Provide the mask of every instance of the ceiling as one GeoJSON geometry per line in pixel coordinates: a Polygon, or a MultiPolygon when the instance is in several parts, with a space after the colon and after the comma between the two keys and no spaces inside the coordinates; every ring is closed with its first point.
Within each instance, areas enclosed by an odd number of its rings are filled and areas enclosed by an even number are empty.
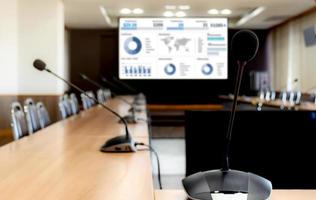
{"type": "Polygon", "coordinates": [[[316,6],[315,0],[167,0],[87,0],[64,0],[65,6],[65,14],[66,26],[70,28],[93,29],[117,27],[118,17],[131,17],[134,15],[123,15],[119,13],[122,8],[128,8],[132,9],[137,8],[142,8],[144,13],[137,16],[144,17],[162,17],[162,13],[165,11],[165,5],[190,5],[191,9],[185,12],[187,13],[187,17],[213,17],[206,12],[210,9],[223,9],[227,8],[232,10],[232,14],[228,16],[230,23],[230,27],[241,28],[266,29],[281,23],[286,20],[294,16],[296,16],[316,6]],[[258,15],[249,19],[247,22],[237,27],[236,23],[242,18],[251,14],[257,7],[264,7],[265,9],[258,15]],[[111,23],[101,14],[100,7],[101,5],[105,8],[111,23]]]}

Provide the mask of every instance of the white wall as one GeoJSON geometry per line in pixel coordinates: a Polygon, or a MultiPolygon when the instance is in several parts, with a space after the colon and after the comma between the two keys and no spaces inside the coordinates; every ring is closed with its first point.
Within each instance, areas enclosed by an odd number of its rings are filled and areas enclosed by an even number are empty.
{"type": "Polygon", "coordinates": [[[62,0],[1,0],[0,13],[0,67],[1,71],[0,76],[0,94],[8,93],[11,94],[60,94],[64,92],[67,87],[61,82],[46,72],[40,72],[34,69],[32,65],[34,59],[39,58],[46,62],[51,70],[66,78],[68,68],[65,64],[65,52],[64,48],[65,44],[64,16],[64,9],[62,0]],[[4,71],[2,68],[9,69],[9,71],[4,71]]]}
{"type": "MultiPolygon", "coordinates": [[[[304,36],[303,31],[308,27],[312,26],[316,27],[316,11],[300,18],[296,19],[274,29],[271,34],[272,38],[274,57],[273,55],[274,61],[272,67],[272,79],[273,85],[275,89],[280,89],[286,85],[288,90],[300,90],[305,92],[311,88],[315,87],[316,91],[316,46],[308,47],[305,46],[304,36]],[[297,78],[299,81],[295,84],[293,84],[293,80],[297,78]]],[[[308,91],[311,92],[312,90],[308,91]]]]}
{"type": "Polygon", "coordinates": [[[49,68],[64,77],[64,69],[64,52],[63,48],[64,44],[64,29],[63,6],[60,0],[18,0],[18,21],[19,25],[18,38],[18,90],[19,94],[58,94],[63,93],[63,83],[45,72],[41,72],[34,69],[32,65],[34,59],[39,58],[46,62],[49,68]]]}
{"type": "Polygon", "coordinates": [[[0,60],[0,94],[15,94],[17,91],[17,47],[17,34],[18,30],[17,17],[17,2],[14,0],[0,0],[0,60]]]}

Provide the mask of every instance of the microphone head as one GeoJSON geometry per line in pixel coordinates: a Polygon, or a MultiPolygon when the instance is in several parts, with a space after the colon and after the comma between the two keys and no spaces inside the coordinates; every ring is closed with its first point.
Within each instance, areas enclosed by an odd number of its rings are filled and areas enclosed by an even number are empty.
{"type": "Polygon", "coordinates": [[[46,69],[46,63],[39,59],[37,59],[33,62],[33,66],[40,71],[42,71],[46,69]]]}
{"type": "Polygon", "coordinates": [[[253,31],[247,30],[241,30],[234,34],[234,35],[232,39],[232,53],[234,57],[237,61],[246,62],[248,62],[252,60],[256,55],[258,51],[259,45],[259,40],[257,36],[253,31]]]}

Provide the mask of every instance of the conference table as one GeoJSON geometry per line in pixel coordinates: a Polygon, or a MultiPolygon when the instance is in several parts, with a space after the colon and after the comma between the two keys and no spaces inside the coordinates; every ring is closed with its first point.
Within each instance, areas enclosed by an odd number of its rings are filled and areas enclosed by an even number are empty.
{"type": "MultiPolygon", "coordinates": [[[[316,198],[316,190],[274,190],[271,197],[270,196],[270,200],[315,200],[316,198]]],[[[187,200],[186,193],[182,190],[156,190],[155,193],[156,200],[187,200]]],[[[232,198],[225,198],[225,200],[231,199],[232,198]]],[[[240,200],[238,199],[233,199],[236,200],[240,200]]]]}
{"type": "MultiPolygon", "coordinates": [[[[145,150],[134,153],[102,153],[100,148],[108,138],[124,134],[124,125],[117,123],[118,119],[113,115],[98,105],[74,116],[53,124],[46,128],[39,131],[34,134],[0,147],[0,200],[7,200],[128,200],[183,200],[187,198],[183,190],[154,190],[150,152],[145,150]]],[[[316,200],[316,190],[305,191],[275,190],[273,194],[272,200],[316,200]]],[[[150,139],[148,125],[144,120],[138,123],[129,125],[130,132],[136,141],[143,142],[149,145],[150,139]]],[[[111,99],[105,104],[122,115],[128,114],[129,106],[117,99],[111,99]]],[[[147,119],[147,112],[136,113],[140,118],[147,119]]],[[[132,97],[123,97],[130,101],[132,97]]],[[[146,106],[142,107],[146,110],[146,106]]]]}
{"type": "MultiPolygon", "coordinates": [[[[113,115],[98,105],[88,110],[83,111],[79,114],[59,122],[39,131],[32,135],[6,145],[0,148],[0,200],[106,200],[121,200],[125,199],[150,200],[154,200],[154,191],[150,153],[147,151],[139,151],[135,153],[104,153],[99,150],[106,140],[110,138],[124,133],[124,128],[122,124],[117,123],[118,119],[113,115]]],[[[142,121],[134,125],[129,125],[130,132],[136,141],[149,143],[148,123],[142,121]]],[[[128,114],[129,106],[121,102],[116,98],[107,102],[106,105],[112,108],[122,115],[128,114]]],[[[146,112],[141,113],[137,113],[138,117],[147,118],[146,112]]]]}
{"type": "MultiPolygon", "coordinates": [[[[280,108],[282,107],[288,109],[296,110],[309,111],[314,111],[316,110],[316,106],[314,103],[310,102],[302,102],[298,105],[295,105],[288,101],[286,101],[284,102],[279,99],[272,101],[267,101],[263,100],[258,97],[242,96],[238,96],[237,101],[241,103],[250,104],[254,106],[259,106],[257,105],[272,107],[280,108]]],[[[233,100],[233,95],[219,95],[219,98],[225,100],[233,100]]]]}

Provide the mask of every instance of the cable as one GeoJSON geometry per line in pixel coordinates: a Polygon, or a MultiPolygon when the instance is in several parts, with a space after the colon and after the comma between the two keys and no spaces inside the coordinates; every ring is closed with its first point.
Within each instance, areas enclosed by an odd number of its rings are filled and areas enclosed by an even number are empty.
{"type": "Polygon", "coordinates": [[[162,190],[161,172],[160,167],[160,160],[158,154],[151,146],[144,143],[135,143],[135,146],[144,146],[149,148],[145,150],[149,150],[149,151],[153,152],[156,157],[157,161],[158,175],[159,189],[162,190]]]}

